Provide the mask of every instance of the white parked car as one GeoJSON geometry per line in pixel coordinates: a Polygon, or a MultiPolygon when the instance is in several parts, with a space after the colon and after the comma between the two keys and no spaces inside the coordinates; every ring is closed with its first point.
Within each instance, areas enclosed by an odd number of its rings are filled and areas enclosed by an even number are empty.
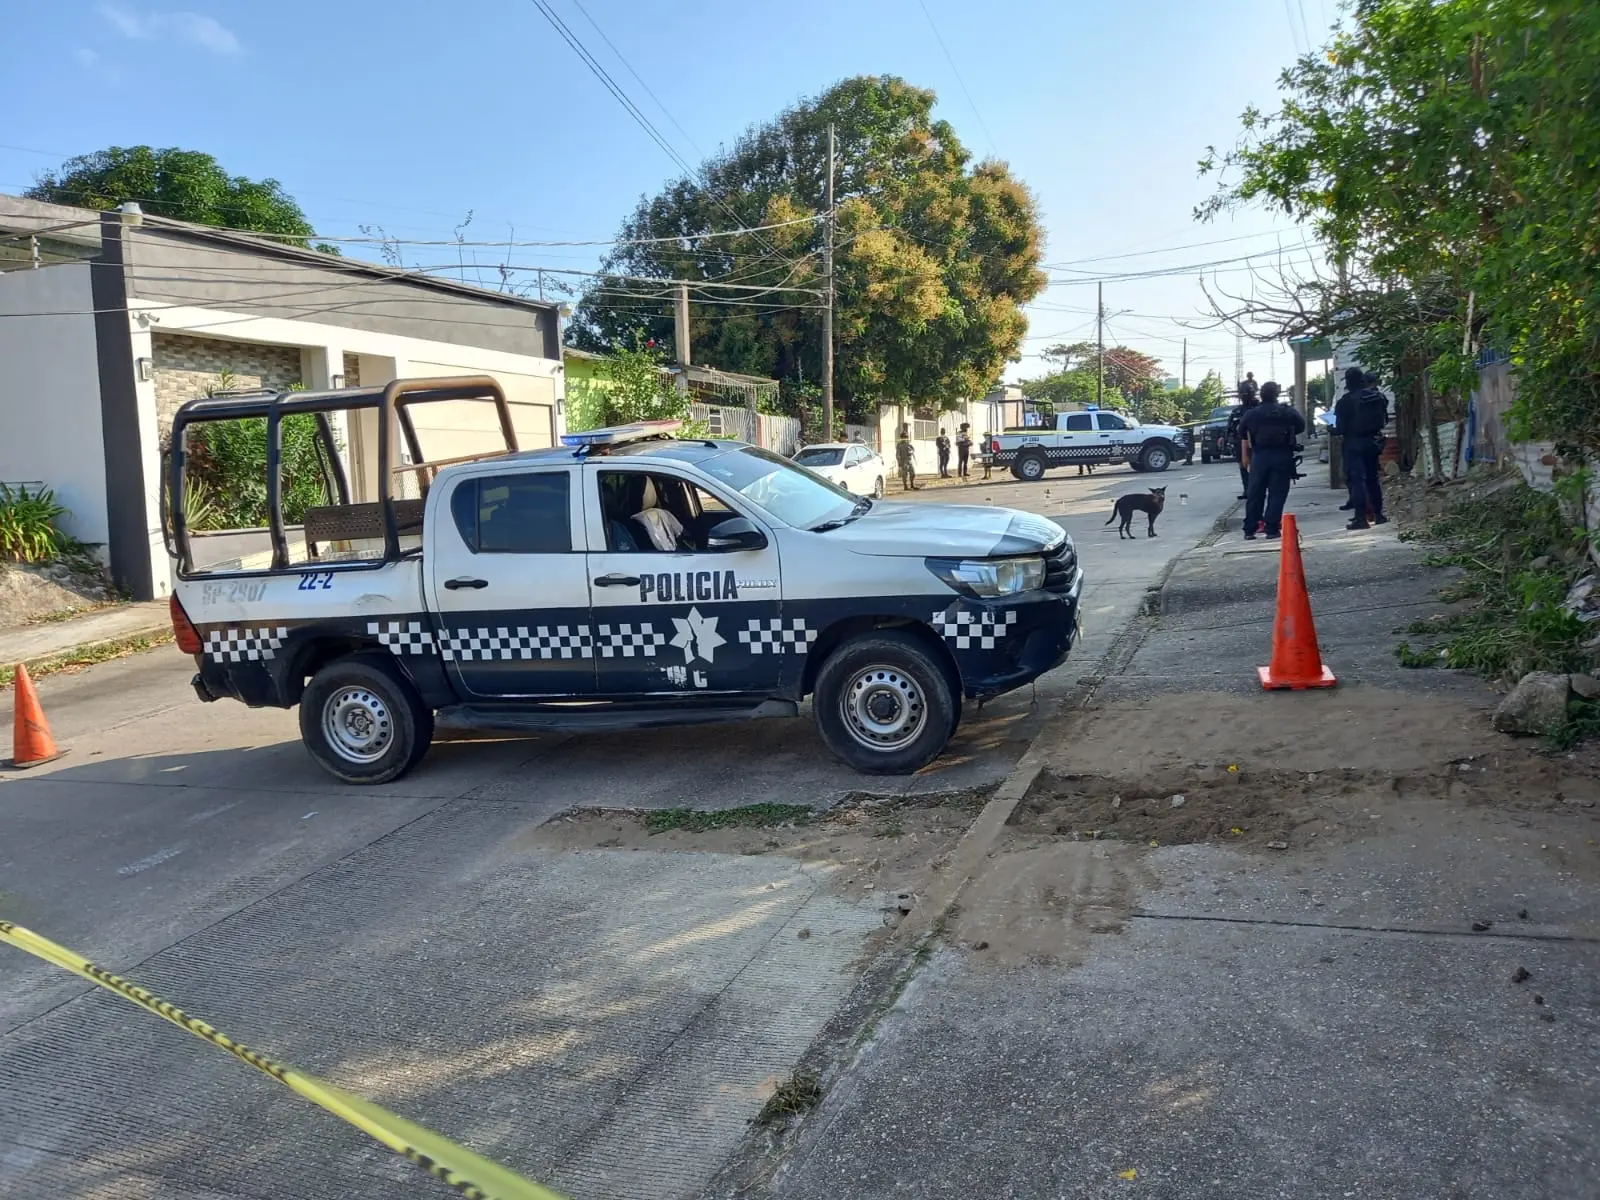
{"type": "Polygon", "coordinates": [[[857,495],[883,498],[886,472],[884,460],[869,447],[861,443],[820,443],[802,448],[792,457],[795,463],[857,495]]]}

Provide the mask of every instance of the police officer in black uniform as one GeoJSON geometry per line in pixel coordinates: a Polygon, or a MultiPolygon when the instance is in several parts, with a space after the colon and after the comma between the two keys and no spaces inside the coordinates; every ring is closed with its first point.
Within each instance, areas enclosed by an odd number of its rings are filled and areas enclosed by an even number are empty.
{"type": "Polygon", "coordinates": [[[1252,540],[1264,520],[1267,538],[1279,537],[1282,512],[1294,475],[1294,458],[1297,439],[1305,429],[1305,421],[1299,412],[1278,402],[1281,389],[1276,382],[1268,381],[1261,386],[1259,404],[1245,412],[1240,421],[1241,437],[1247,441],[1250,449],[1250,469],[1244,523],[1244,537],[1252,540]]]}

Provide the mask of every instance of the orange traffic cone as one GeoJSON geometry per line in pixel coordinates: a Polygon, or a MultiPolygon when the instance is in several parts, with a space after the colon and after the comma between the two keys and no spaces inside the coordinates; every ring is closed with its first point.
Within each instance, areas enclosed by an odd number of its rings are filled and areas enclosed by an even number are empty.
{"type": "Polygon", "coordinates": [[[1306,585],[1295,516],[1285,515],[1282,519],[1282,541],[1271,665],[1257,669],[1262,685],[1266,689],[1300,689],[1333,687],[1338,680],[1321,659],[1306,585]]]}
{"type": "Polygon", "coordinates": [[[46,763],[61,756],[52,735],[25,664],[18,664],[15,669],[14,686],[15,693],[14,716],[14,756],[6,765],[19,769],[46,763]]]}

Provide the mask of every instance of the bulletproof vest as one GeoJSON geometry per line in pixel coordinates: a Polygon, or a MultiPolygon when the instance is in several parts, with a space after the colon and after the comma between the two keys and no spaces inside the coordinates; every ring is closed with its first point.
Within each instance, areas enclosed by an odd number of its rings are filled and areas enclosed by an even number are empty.
{"type": "Polygon", "coordinates": [[[1264,404],[1256,409],[1258,415],[1253,418],[1251,436],[1253,447],[1258,450],[1291,449],[1294,443],[1293,410],[1278,404],[1268,405],[1264,404]]]}

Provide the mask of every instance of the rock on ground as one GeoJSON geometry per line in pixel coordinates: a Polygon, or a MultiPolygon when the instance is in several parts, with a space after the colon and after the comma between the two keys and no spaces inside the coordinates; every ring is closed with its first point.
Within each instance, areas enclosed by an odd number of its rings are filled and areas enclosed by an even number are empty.
{"type": "Polygon", "coordinates": [[[1532,672],[1522,678],[1510,694],[1501,703],[1494,714],[1494,726],[1501,731],[1514,734],[1541,735],[1565,722],[1571,685],[1569,675],[1546,672],[1532,672]]]}

